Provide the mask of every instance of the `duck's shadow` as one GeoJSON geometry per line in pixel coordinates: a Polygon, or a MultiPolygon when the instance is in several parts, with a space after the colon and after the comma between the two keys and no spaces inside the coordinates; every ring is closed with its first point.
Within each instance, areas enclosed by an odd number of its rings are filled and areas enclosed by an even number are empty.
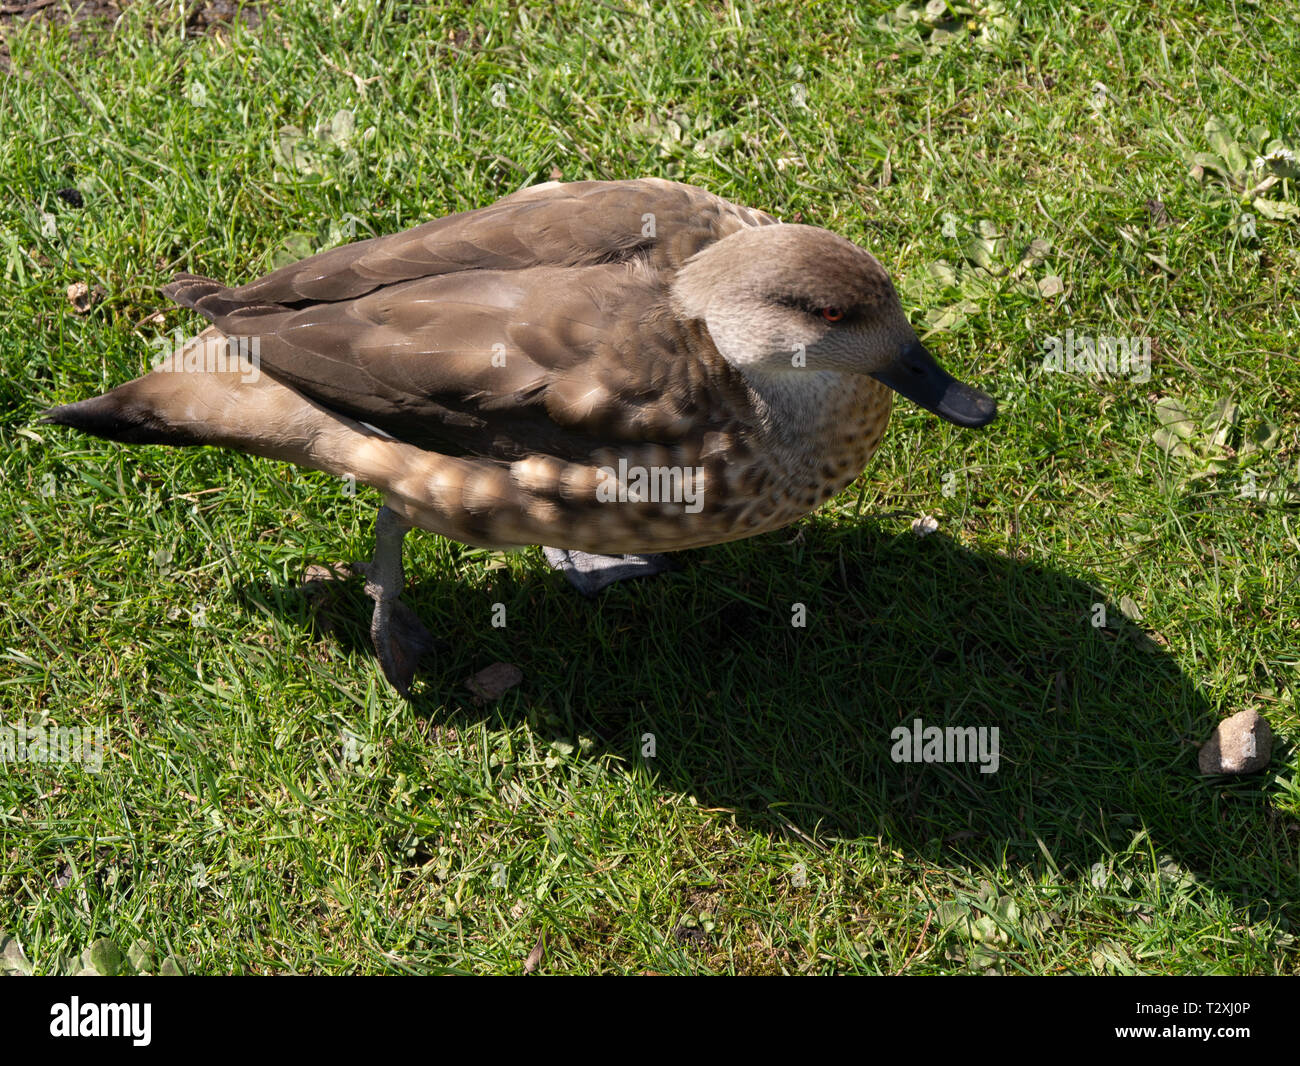
{"type": "MultiPolygon", "coordinates": [[[[416,711],[459,706],[450,723],[527,717],[544,738],[595,736],[609,752],[656,773],[661,788],[693,794],[706,807],[728,808],[753,828],[881,842],[924,862],[1055,867],[1068,876],[1095,877],[1110,853],[1134,847],[1177,879],[1199,879],[1279,915],[1300,898],[1295,858],[1300,826],[1269,803],[1273,773],[1232,781],[1199,776],[1195,749],[1219,717],[1162,646],[1128,621],[1103,591],[1059,571],[965,550],[944,537],[893,536],[862,522],[847,528],[812,519],[792,543],[789,532],[687,554],[684,574],[616,586],[588,602],[569,590],[558,576],[498,579],[483,587],[417,577],[405,599],[447,643],[430,663],[416,711]],[[895,762],[892,730],[918,720],[925,726],[997,729],[997,772],[983,773],[978,762],[895,762]],[[494,706],[477,708],[460,683],[497,659],[519,665],[526,679],[494,706]],[[496,604],[504,604],[506,626],[490,625],[496,604]]],[[[331,637],[369,655],[365,600],[357,588],[335,601],[331,637]]],[[[1273,772],[1292,754],[1274,749],[1273,772]]]]}

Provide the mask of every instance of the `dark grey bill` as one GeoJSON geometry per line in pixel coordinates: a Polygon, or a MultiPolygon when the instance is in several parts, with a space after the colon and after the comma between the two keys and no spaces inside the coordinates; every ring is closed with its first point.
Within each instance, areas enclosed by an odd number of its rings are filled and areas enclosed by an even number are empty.
{"type": "Polygon", "coordinates": [[[974,428],[984,426],[993,420],[997,411],[996,401],[984,392],[959,382],[943,370],[923,345],[915,341],[905,348],[891,365],[871,376],[920,406],[957,425],[974,428]]]}

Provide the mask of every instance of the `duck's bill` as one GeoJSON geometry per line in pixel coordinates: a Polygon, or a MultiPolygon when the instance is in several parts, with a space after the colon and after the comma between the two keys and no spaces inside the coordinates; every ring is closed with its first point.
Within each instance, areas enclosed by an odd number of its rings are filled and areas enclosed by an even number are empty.
{"type": "Polygon", "coordinates": [[[968,427],[981,427],[992,421],[997,413],[997,402],[984,392],[959,382],[941,368],[925,347],[918,342],[913,342],[899,354],[894,363],[871,376],[920,406],[957,425],[968,427]]]}

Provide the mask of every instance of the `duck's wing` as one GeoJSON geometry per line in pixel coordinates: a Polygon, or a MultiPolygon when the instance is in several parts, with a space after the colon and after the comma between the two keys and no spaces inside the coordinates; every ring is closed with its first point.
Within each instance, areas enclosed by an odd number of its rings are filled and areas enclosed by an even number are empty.
{"type": "Polygon", "coordinates": [[[767,222],[696,189],[664,181],[569,184],[518,194],[482,210],[437,221],[402,234],[335,249],[235,289],[189,276],[168,289],[179,301],[199,309],[242,348],[256,354],[261,369],[315,401],[419,447],[502,460],[540,453],[580,462],[620,442],[672,444],[724,421],[742,400],[736,378],[698,325],[675,321],[663,299],[675,264],[733,228],[767,222]]]}
{"type": "Polygon", "coordinates": [[[213,316],[214,323],[266,373],[327,408],[369,424],[406,443],[451,454],[510,460],[538,453],[580,462],[619,442],[672,443],[725,418],[739,401],[736,377],[697,324],[680,323],[662,311],[659,289],[624,264],[584,267],[537,267],[516,271],[468,271],[385,286],[363,297],[243,317],[235,314],[213,316]]]}
{"type": "Polygon", "coordinates": [[[639,254],[653,267],[674,270],[701,248],[740,227],[775,223],[767,214],[732,204],[697,187],[656,179],[549,183],[522,190],[483,208],[439,218],[399,233],[341,246],[281,268],[253,282],[214,293],[188,290],[185,276],[163,290],[169,296],[214,318],[213,312],[252,314],[262,309],[355,299],[389,284],[469,270],[517,270],[535,266],[573,266],[626,261],[639,254]]]}

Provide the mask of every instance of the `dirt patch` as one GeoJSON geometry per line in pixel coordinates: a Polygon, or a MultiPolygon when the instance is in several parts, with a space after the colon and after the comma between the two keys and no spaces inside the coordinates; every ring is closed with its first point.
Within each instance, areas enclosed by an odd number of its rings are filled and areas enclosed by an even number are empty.
{"type": "Polygon", "coordinates": [[[78,22],[88,18],[102,17],[115,18],[120,12],[119,5],[99,0],[82,0],[66,6],[59,0],[31,0],[27,2],[0,3],[0,23],[37,17],[56,22],[78,22]]]}
{"type": "MultiPolygon", "coordinates": [[[[10,69],[8,44],[5,38],[5,27],[35,20],[71,26],[74,46],[82,39],[81,26],[109,24],[119,18],[124,10],[135,5],[135,0],[0,0],[0,71],[7,73],[10,69]]],[[[210,32],[214,27],[239,23],[253,28],[262,22],[264,3],[239,3],[234,0],[196,0],[188,7],[185,19],[186,28],[196,34],[210,32]]],[[[157,9],[160,19],[167,14],[163,9],[157,9]]],[[[139,0],[149,7],[149,0],[139,0]]]]}
{"type": "MultiPolygon", "coordinates": [[[[127,8],[134,6],[135,0],[16,0],[7,2],[0,1],[0,24],[36,18],[52,22],[77,24],[90,20],[115,20],[127,8]]],[[[217,25],[238,22],[254,26],[261,22],[263,3],[239,3],[234,0],[198,0],[190,5],[186,15],[187,28],[201,31],[217,25]]]]}

